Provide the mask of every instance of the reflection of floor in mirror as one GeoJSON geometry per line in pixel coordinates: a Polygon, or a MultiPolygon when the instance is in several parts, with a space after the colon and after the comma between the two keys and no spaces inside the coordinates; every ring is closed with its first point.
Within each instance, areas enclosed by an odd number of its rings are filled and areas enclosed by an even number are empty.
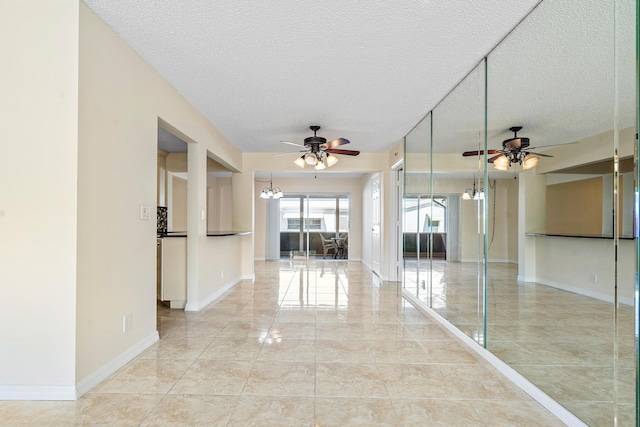
{"type": "MultiPolygon", "coordinates": [[[[634,315],[632,306],[621,305],[618,309],[618,359],[614,369],[614,304],[539,284],[517,282],[517,264],[489,263],[488,268],[487,309],[487,348],[545,392],[591,426],[608,426],[613,424],[615,383],[617,375],[619,411],[618,425],[635,425],[634,315]]],[[[414,295],[468,335],[478,340],[483,333],[483,309],[477,302],[483,286],[477,279],[482,267],[475,263],[456,263],[433,260],[429,274],[429,262],[405,262],[406,286],[414,295]]]]}

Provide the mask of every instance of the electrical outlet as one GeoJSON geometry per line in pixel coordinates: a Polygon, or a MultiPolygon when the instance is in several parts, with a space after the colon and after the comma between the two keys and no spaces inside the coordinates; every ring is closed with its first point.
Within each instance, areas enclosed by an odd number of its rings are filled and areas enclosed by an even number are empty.
{"type": "Polygon", "coordinates": [[[131,322],[132,314],[131,313],[123,315],[123,333],[124,333],[128,332],[131,328],[131,322]]]}
{"type": "Polygon", "coordinates": [[[150,220],[150,209],[149,205],[140,204],[140,220],[150,220]]]}

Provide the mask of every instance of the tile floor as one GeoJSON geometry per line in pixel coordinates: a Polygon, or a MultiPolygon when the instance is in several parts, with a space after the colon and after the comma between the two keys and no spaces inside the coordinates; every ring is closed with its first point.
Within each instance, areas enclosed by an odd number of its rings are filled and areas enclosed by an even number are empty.
{"type": "MultiPolygon", "coordinates": [[[[614,331],[614,304],[539,284],[517,282],[517,264],[491,263],[488,270],[487,319],[487,348],[493,353],[589,425],[595,427],[613,425],[614,411],[618,412],[618,426],[635,426],[635,362],[634,315],[632,307],[620,304],[617,315],[618,331],[614,331]],[[613,338],[617,332],[618,340],[615,348],[613,338]]],[[[434,260],[431,264],[424,264],[418,269],[416,263],[409,263],[406,271],[413,285],[411,292],[424,302],[432,305],[434,310],[472,338],[477,339],[483,335],[482,310],[478,305],[478,266],[473,263],[458,263],[434,260]],[[416,284],[426,280],[425,290],[416,284]],[[432,276],[427,273],[430,265],[432,276]]]]}
{"type": "Polygon", "coordinates": [[[159,308],[158,323],[161,340],[76,402],[0,402],[0,425],[57,426],[89,425],[144,426],[161,425],[212,426],[559,426],[563,424],[489,365],[469,351],[445,330],[404,301],[398,284],[381,283],[358,263],[343,261],[256,262],[256,282],[242,281],[222,298],[197,314],[159,308]]]}

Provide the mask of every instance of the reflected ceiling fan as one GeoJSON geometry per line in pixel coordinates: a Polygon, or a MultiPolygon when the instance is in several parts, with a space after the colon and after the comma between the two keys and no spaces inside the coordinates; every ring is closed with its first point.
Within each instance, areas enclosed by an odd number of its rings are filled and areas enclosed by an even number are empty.
{"type": "MultiPolygon", "coordinates": [[[[521,165],[523,170],[526,170],[536,166],[539,160],[539,156],[548,157],[554,157],[546,154],[530,152],[535,147],[530,147],[530,142],[529,138],[523,137],[518,137],[517,133],[522,129],[522,126],[515,126],[508,129],[514,133],[514,137],[503,141],[501,150],[487,150],[487,155],[495,155],[492,157],[488,158],[488,162],[493,164],[495,169],[505,171],[513,164],[517,164],[521,165]]],[[[463,156],[477,156],[485,154],[483,149],[478,151],[467,151],[462,153],[463,156]]]]}
{"type": "Polygon", "coordinates": [[[315,170],[321,170],[332,166],[338,162],[338,158],[334,154],[355,156],[359,155],[360,151],[340,149],[336,148],[351,142],[344,138],[340,138],[327,142],[326,138],[317,136],[317,132],[321,127],[317,125],[313,125],[309,127],[315,134],[304,139],[304,145],[299,144],[287,141],[280,141],[283,143],[305,148],[302,156],[293,161],[295,164],[302,168],[306,165],[314,166],[315,170]]]}

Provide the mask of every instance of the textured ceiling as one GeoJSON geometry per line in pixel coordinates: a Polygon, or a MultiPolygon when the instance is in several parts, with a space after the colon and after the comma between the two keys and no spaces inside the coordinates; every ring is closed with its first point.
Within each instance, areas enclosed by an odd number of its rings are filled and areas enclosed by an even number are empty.
{"type": "MultiPolygon", "coordinates": [[[[488,89],[487,120],[489,148],[499,149],[503,140],[514,136],[508,129],[513,126],[524,126],[519,135],[529,137],[533,147],[572,143],[580,139],[609,131],[615,127],[614,119],[617,115],[619,129],[624,129],[635,125],[635,2],[631,0],[548,0],[543,2],[499,45],[488,55],[487,70],[488,89]]],[[[433,111],[433,146],[436,153],[455,153],[478,149],[478,141],[483,141],[484,84],[482,67],[477,67],[433,111]]],[[[411,144],[410,152],[426,152],[429,148],[430,122],[426,119],[416,127],[408,138],[411,144]]]]}
{"type": "Polygon", "coordinates": [[[342,136],[352,141],[348,148],[368,152],[388,151],[430,110],[537,4],[540,0],[485,0],[476,2],[431,0],[394,2],[383,0],[360,2],[295,0],[266,2],[235,0],[179,0],[160,2],[156,0],[84,0],[87,5],[111,27],[241,150],[252,152],[278,152],[290,150],[278,141],[300,142],[312,133],[307,128],[312,124],[322,125],[320,135],[330,140],[342,136]]]}

